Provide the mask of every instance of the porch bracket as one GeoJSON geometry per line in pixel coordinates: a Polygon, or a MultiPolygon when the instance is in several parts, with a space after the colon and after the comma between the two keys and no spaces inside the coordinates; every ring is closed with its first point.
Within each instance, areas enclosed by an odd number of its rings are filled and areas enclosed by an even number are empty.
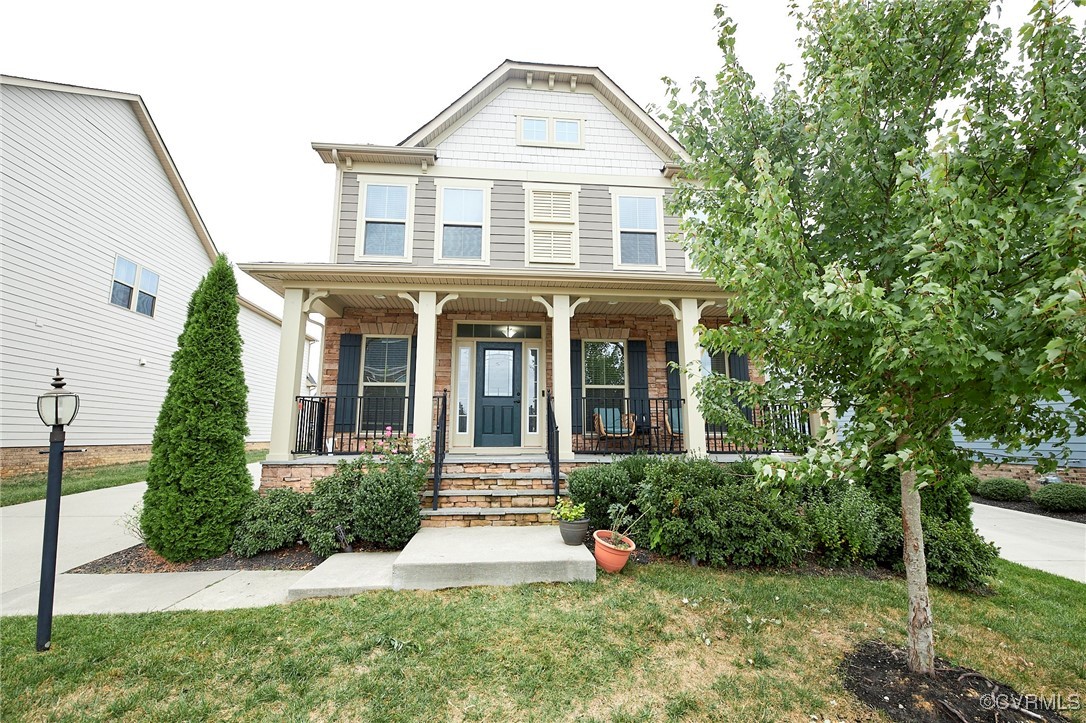
{"type": "Polygon", "coordinates": [[[419,303],[410,293],[406,292],[399,292],[397,296],[410,302],[412,306],[415,313],[418,314],[419,312],[419,303]]]}
{"type": "Polygon", "coordinates": [[[706,301],[699,305],[698,309],[698,313],[699,317],[704,310],[709,307],[716,306],[716,302],[712,300],[708,300],[710,301],[706,301]]]}
{"type": "Polygon", "coordinates": [[[572,318],[575,314],[576,308],[582,304],[586,303],[590,301],[590,297],[581,297],[569,305],[569,317],[572,318]]]}
{"type": "MultiPolygon", "coordinates": [[[[547,314],[548,318],[553,318],[554,314],[554,310],[551,304],[542,296],[533,296],[532,300],[539,303],[545,307],[547,314]]],[[[529,72],[529,88],[530,86],[530,78],[531,74],[529,72]]]]}
{"type": "Polygon", "coordinates": [[[660,299],[659,303],[668,307],[672,312],[673,316],[675,320],[680,320],[681,316],[680,310],[671,300],[667,299],[660,299]]]}
{"type": "Polygon", "coordinates": [[[313,306],[322,300],[328,297],[331,291],[326,290],[319,290],[308,294],[303,304],[302,309],[304,313],[309,313],[313,312],[313,306]]]}
{"type": "Polygon", "coordinates": [[[459,294],[455,293],[450,293],[438,302],[435,308],[435,314],[439,316],[441,315],[445,306],[448,302],[453,301],[459,298],[459,294]]]}

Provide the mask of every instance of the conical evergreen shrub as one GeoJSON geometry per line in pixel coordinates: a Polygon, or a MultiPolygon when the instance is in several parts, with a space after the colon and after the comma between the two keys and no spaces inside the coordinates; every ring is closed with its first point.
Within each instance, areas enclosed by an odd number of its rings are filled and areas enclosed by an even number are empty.
{"type": "Polygon", "coordinates": [[[170,561],[183,561],[215,557],[226,553],[232,541],[235,527],[252,492],[251,477],[246,467],[245,438],[247,434],[247,391],[241,357],[242,341],[238,327],[237,283],[226,257],[220,255],[189,301],[188,316],[171,363],[171,376],[155,430],[140,523],[148,546],[170,561]]]}

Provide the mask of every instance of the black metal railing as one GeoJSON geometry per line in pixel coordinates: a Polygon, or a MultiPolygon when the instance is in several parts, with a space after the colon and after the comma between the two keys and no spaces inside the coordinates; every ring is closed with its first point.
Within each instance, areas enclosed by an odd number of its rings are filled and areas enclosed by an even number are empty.
{"type": "Polygon", "coordinates": [[[441,487],[443,468],[447,444],[447,389],[439,395],[434,395],[435,416],[433,441],[434,447],[433,474],[433,490],[432,509],[437,511],[439,503],[439,495],[441,487]]]}
{"type": "Polygon", "coordinates": [[[610,452],[683,453],[686,449],[682,421],[684,400],[675,398],[631,397],[616,396],[603,389],[597,393],[592,391],[573,402],[573,452],[587,453],[610,452]]]}
{"type": "Polygon", "coordinates": [[[706,450],[710,453],[759,453],[800,451],[808,446],[811,435],[809,413],[798,407],[788,407],[781,405],[769,405],[762,407],[745,407],[741,410],[749,423],[757,430],[754,440],[741,439],[744,435],[730,433],[727,424],[706,424],[706,450]]]}
{"type": "Polygon", "coordinates": [[[408,437],[413,427],[413,412],[410,397],[406,395],[388,396],[320,396],[296,398],[299,412],[294,454],[356,454],[372,451],[378,439],[388,442],[395,451],[411,449],[408,437]]]}
{"type": "Polygon", "coordinates": [[[552,395],[548,390],[545,395],[546,403],[546,438],[547,454],[555,499],[559,496],[560,479],[559,434],[552,395]]]}

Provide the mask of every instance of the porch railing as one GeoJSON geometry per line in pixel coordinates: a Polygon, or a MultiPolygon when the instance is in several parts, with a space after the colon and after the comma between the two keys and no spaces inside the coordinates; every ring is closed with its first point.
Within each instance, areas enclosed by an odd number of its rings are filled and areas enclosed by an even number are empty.
{"type": "Polygon", "coordinates": [[[317,396],[296,398],[299,412],[294,454],[357,454],[370,451],[377,440],[393,440],[394,445],[409,445],[407,437],[413,430],[413,413],[408,395],[396,396],[317,396]]]}
{"type": "Polygon", "coordinates": [[[807,412],[797,407],[787,407],[779,405],[768,405],[764,407],[742,408],[743,414],[754,427],[762,432],[762,438],[755,442],[740,440],[736,434],[730,434],[727,424],[706,424],[706,450],[710,453],[763,453],[796,451],[796,447],[805,447],[804,440],[810,440],[810,419],[807,412]]]}
{"type": "Polygon", "coordinates": [[[631,397],[616,396],[602,390],[597,394],[589,394],[573,401],[573,451],[582,453],[611,452],[684,453],[686,448],[682,426],[683,400],[675,398],[631,397]]]}
{"type": "Polygon", "coordinates": [[[552,395],[548,390],[546,396],[546,424],[547,434],[546,438],[547,454],[555,499],[559,496],[560,476],[559,439],[559,429],[557,424],[552,395]]]}
{"type": "Polygon", "coordinates": [[[438,509],[444,462],[446,453],[447,443],[447,389],[439,395],[434,395],[435,416],[433,441],[434,447],[433,474],[433,491],[432,510],[438,509]]]}

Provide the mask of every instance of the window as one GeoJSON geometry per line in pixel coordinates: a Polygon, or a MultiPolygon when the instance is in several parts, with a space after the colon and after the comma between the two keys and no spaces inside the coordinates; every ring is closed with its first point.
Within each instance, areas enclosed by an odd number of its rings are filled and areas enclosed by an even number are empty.
{"type": "Polygon", "coordinates": [[[596,410],[605,408],[625,410],[626,385],[625,362],[625,344],[621,341],[584,341],[582,346],[584,361],[584,388],[586,412],[590,421],[596,410]]]}
{"type": "Polygon", "coordinates": [[[438,192],[438,207],[439,229],[435,245],[435,262],[474,264],[484,264],[489,262],[489,209],[490,183],[457,181],[453,184],[445,185],[439,181],[438,192]]]}
{"type": "Polygon", "coordinates": [[[576,264],[578,260],[578,187],[546,184],[525,184],[526,202],[528,218],[526,229],[527,263],[551,263],[576,264]]]}
{"type": "Polygon", "coordinates": [[[154,272],[122,257],[116,257],[110,297],[110,303],[153,318],[157,302],[158,290],[160,276],[154,272]]]}
{"type": "Polygon", "coordinates": [[[359,217],[357,230],[355,259],[360,261],[393,262],[410,262],[412,242],[412,213],[414,201],[414,189],[417,179],[413,178],[408,179],[393,177],[368,177],[360,179],[359,217]]]}
{"type": "Polygon", "coordinates": [[[662,228],[662,194],[613,192],[614,262],[615,267],[645,268],[664,270],[665,266],[662,228]]]}
{"type": "Polygon", "coordinates": [[[527,360],[527,434],[536,434],[539,430],[539,361],[540,349],[529,346],[527,360]]]}
{"type": "Polygon", "coordinates": [[[575,148],[583,148],[583,119],[570,117],[559,117],[547,115],[517,115],[517,145],[575,148]]]}
{"type": "Polygon", "coordinates": [[[394,433],[403,433],[406,429],[408,394],[408,374],[410,359],[410,340],[406,337],[367,337],[365,341],[361,384],[362,390],[360,431],[380,432],[390,427],[394,433]]]}
{"type": "Polygon", "coordinates": [[[457,400],[457,426],[456,430],[458,434],[466,434],[468,430],[468,410],[471,391],[471,345],[459,345],[458,351],[457,400]]]}

